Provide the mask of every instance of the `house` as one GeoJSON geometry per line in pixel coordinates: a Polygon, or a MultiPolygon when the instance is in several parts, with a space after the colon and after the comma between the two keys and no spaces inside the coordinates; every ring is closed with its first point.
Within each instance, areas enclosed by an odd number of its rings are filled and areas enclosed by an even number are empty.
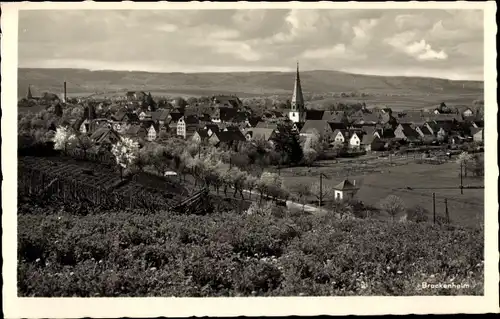
{"type": "Polygon", "coordinates": [[[124,133],[124,135],[130,138],[135,139],[146,139],[148,132],[146,128],[142,125],[137,124],[133,124],[128,127],[128,128],[124,133]]]}
{"type": "Polygon", "coordinates": [[[253,140],[262,139],[266,141],[270,141],[272,139],[276,136],[276,130],[271,128],[251,128],[253,129],[248,129],[245,134],[246,140],[251,141],[249,140],[253,140]]]}
{"type": "Polygon", "coordinates": [[[398,125],[398,121],[392,114],[392,110],[391,113],[382,113],[379,118],[379,123],[383,125],[389,125],[393,128],[394,128],[398,125]]]}
{"type": "Polygon", "coordinates": [[[115,114],[111,116],[111,120],[115,122],[128,123],[138,123],[141,121],[140,120],[139,116],[135,113],[126,111],[127,110],[120,110],[115,114]]]}
{"type": "Polygon", "coordinates": [[[394,129],[389,125],[384,126],[376,127],[375,132],[373,133],[376,137],[377,136],[382,139],[393,139],[395,138],[394,129]]]}
{"type": "Polygon", "coordinates": [[[246,139],[244,135],[238,130],[226,130],[228,131],[223,130],[218,132],[214,132],[210,138],[209,139],[209,143],[216,147],[220,146],[221,144],[225,144],[230,146],[234,145],[235,142],[241,142],[246,141],[246,139]]]}
{"type": "Polygon", "coordinates": [[[352,132],[352,133],[349,139],[349,147],[352,149],[356,149],[360,148],[361,144],[361,140],[363,136],[362,132],[352,132]]]}
{"type": "Polygon", "coordinates": [[[204,126],[204,130],[206,130],[209,137],[215,132],[221,131],[218,125],[217,124],[209,123],[204,126]]]}
{"type": "Polygon", "coordinates": [[[339,144],[343,144],[347,141],[348,141],[350,135],[348,130],[346,129],[338,129],[334,131],[332,135],[333,141],[333,143],[339,145],[339,144]]]}
{"type": "Polygon", "coordinates": [[[147,137],[145,138],[149,141],[152,141],[156,140],[159,135],[160,131],[160,126],[159,124],[152,121],[148,122],[144,122],[142,126],[146,129],[147,133],[147,137]]]}
{"type": "Polygon", "coordinates": [[[233,118],[235,118],[238,113],[238,110],[234,108],[222,107],[215,109],[213,113],[211,115],[212,122],[218,123],[231,122],[232,122],[233,118]]]}
{"type": "Polygon", "coordinates": [[[333,133],[332,129],[328,122],[327,122],[323,120],[306,120],[300,131],[300,135],[305,136],[309,134],[312,134],[313,131],[315,131],[323,137],[331,138],[333,133]]]}
{"type": "Polygon", "coordinates": [[[419,135],[412,127],[412,125],[404,123],[405,124],[399,124],[395,131],[394,130],[395,138],[400,140],[404,140],[408,142],[414,142],[418,141],[419,137],[419,135]]]}
{"type": "Polygon", "coordinates": [[[151,112],[151,117],[152,121],[156,122],[161,125],[163,125],[166,123],[168,123],[168,119],[169,113],[167,110],[158,110],[154,112],[151,112]]]}
{"type": "Polygon", "coordinates": [[[202,143],[208,141],[210,136],[207,131],[207,130],[203,128],[200,128],[196,130],[192,137],[192,140],[197,143],[202,143]]]}
{"type": "Polygon", "coordinates": [[[152,114],[150,112],[146,112],[142,111],[143,112],[140,112],[138,116],[141,121],[148,120],[152,120],[152,114]]]}
{"type": "Polygon", "coordinates": [[[355,179],[352,183],[348,180],[346,179],[340,183],[334,187],[333,186],[334,192],[334,197],[336,201],[348,200],[353,198],[356,194],[359,189],[359,188],[354,185],[356,184],[355,179]]]}
{"type": "Polygon", "coordinates": [[[474,112],[470,107],[466,106],[457,106],[456,109],[457,114],[461,115],[464,118],[466,118],[474,116],[474,112]]]}
{"type": "Polygon", "coordinates": [[[249,127],[255,127],[261,120],[262,122],[262,118],[258,116],[248,116],[248,117],[245,122],[246,122],[248,128],[249,127]]]}
{"type": "Polygon", "coordinates": [[[221,107],[227,107],[237,109],[241,108],[243,104],[241,100],[237,97],[236,96],[218,95],[219,96],[214,96],[212,99],[212,106],[221,107]]]}
{"type": "Polygon", "coordinates": [[[482,128],[475,128],[471,130],[472,138],[473,136],[473,141],[478,142],[483,142],[484,140],[484,129],[482,128]]]}
{"type": "Polygon", "coordinates": [[[90,139],[97,145],[108,144],[114,144],[120,140],[121,138],[119,134],[111,128],[107,127],[102,127],[98,129],[91,135],[90,139]]]}
{"type": "Polygon", "coordinates": [[[415,126],[414,128],[415,130],[419,135],[421,139],[427,139],[431,138],[432,139],[434,135],[433,134],[426,125],[421,125],[423,126],[415,126]]]}
{"type": "Polygon", "coordinates": [[[192,136],[198,127],[199,123],[199,119],[195,116],[193,115],[189,115],[191,116],[183,116],[177,121],[176,130],[177,135],[186,138],[192,136]]]}
{"type": "Polygon", "coordinates": [[[364,150],[368,152],[375,151],[380,151],[384,150],[385,146],[385,142],[377,135],[369,134],[364,134],[361,143],[361,147],[365,149],[364,150]]]}

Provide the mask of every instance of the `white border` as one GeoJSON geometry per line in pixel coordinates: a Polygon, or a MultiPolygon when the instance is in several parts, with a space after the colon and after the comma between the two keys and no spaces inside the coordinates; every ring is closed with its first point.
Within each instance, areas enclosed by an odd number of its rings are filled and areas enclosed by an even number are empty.
{"type": "Polygon", "coordinates": [[[212,3],[208,2],[174,3],[161,2],[151,3],[95,3],[91,2],[71,3],[2,3],[1,25],[2,29],[2,92],[1,96],[2,114],[2,173],[4,178],[2,190],[3,223],[3,310],[6,318],[38,318],[42,317],[61,318],[92,317],[146,317],[169,316],[181,317],[194,316],[253,316],[262,315],[275,316],[296,315],[371,314],[426,314],[499,312],[498,299],[498,226],[497,167],[496,92],[496,3],[492,1],[484,2],[442,2],[350,2],[334,3],[328,2],[306,3],[289,2],[275,3],[252,3],[244,2],[212,3]],[[479,297],[311,297],[235,298],[17,298],[17,261],[17,228],[16,218],[17,198],[16,193],[17,163],[15,155],[17,151],[16,127],[17,119],[17,61],[18,9],[45,10],[66,9],[229,9],[267,8],[386,9],[484,9],[485,77],[485,165],[487,173],[485,179],[485,296],[479,297]]]}

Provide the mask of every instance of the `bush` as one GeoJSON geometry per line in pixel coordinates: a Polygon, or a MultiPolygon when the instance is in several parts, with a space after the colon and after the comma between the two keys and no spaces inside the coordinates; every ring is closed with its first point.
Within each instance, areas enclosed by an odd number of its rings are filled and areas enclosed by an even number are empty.
{"type": "Polygon", "coordinates": [[[483,294],[483,230],[424,223],[390,223],[374,220],[340,220],[328,214],[321,216],[285,212],[279,217],[272,213],[243,215],[232,212],[223,212],[200,216],[178,215],[163,211],[145,214],[141,210],[127,211],[111,211],[89,215],[77,215],[57,207],[41,207],[21,202],[18,218],[18,287],[20,296],[53,297],[173,296],[182,297],[233,296],[366,295],[483,294]],[[453,290],[417,289],[422,282],[446,282],[451,281],[471,284],[471,289],[453,290]]]}

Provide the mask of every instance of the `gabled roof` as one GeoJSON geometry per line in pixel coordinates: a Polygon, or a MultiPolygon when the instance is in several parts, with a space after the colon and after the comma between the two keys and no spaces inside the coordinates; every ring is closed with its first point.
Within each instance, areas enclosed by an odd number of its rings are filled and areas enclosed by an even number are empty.
{"type": "Polygon", "coordinates": [[[241,100],[237,97],[236,96],[218,95],[220,96],[215,96],[212,98],[212,102],[216,102],[214,103],[230,106],[236,108],[237,108],[242,105],[242,104],[241,100]]]}
{"type": "Polygon", "coordinates": [[[168,117],[169,113],[167,110],[164,110],[160,111],[150,112],[151,114],[151,119],[154,121],[166,121],[168,117]]]}
{"type": "Polygon", "coordinates": [[[344,138],[349,138],[350,134],[349,130],[345,129],[336,129],[333,133],[333,137],[335,137],[339,134],[337,133],[341,133],[344,138]]]}
{"type": "Polygon", "coordinates": [[[110,138],[114,139],[119,140],[120,138],[119,134],[115,131],[109,128],[105,127],[98,128],[90,137],[95,143],[99,143],[111,141],[110,138]]]}
{"type": "Polygon", "coordinates": [[[420,126],[419,127],[419,128],[424,135],[432,135],[432,134],[428,127],[424,125],[420,126]]]}
{"type": "Polygon", "coordinates": [[[409,139],[418,138],[419,135],[417,131],[416,131],[412,128],[411,124],[405,123],[400,124],[400,125],[402,128],[403,134],[409,139]]]}
{"type": "Polygon", "coordinates": [[[242,131],[227,130],[229,131],[222,131],[214,132],[213,136],[215,135],[221,143],[222,142],[243,141],[246,141],[245,136],[240,132],[242,131]]]}
{"type": "Polygon", "coordinates": [[[323,120],[323,115],[324,117],[325,111],[323,110],[306,110],[305,115],[305,120],[323,120]]]}
{"type": "Polygon", "coordinates": [[[469,130],[471,131],[471,135],[473,136],[478,133],[484,131],[484,129],[480,127],[476,128],[473,127],[469,130]]]}
{"type": "Polygon", "coordinates": [[[208,134],[208,130],[201,128],[200,128],[196,130],[196,132],[200,137],[202,139],[207,139],[209,138],[208,134]]]}
{"type": "Polygon", "coordinates": [[[145,131],[145,129],[142,125],[136,124],[132,125],[130,125],[130,126],[125,133],[127,135],[133,136],[137,136],[137,135],[141,130],[145,131]]]}
{"type": "Polygon", "coordinates": [[[360,189],[356,187],[348,180],[346,179],[334,187],[335,190],[347,191],[348,190],[356,190],[360,189]]]}
{"type": "Polygon", "coordinates": [[[318,133],[320,133],[324,132],[325,128],[327,128],[331,129],[330,126],[327,121],[321,120],[306,120],[303,126],[300,131],[302,133],[306,133],[310,130],[314,129],[318,131],[318,133]]]}
{"type": "Polygon", "coordinates": [[[198,125],[200,121],[196,115],[189,115],[187,116],[183,116],[184,123],[187,125],[198,125]]]}
{"type": "Polygon", "coordinates": [[[216,132],[220,130],[219,126],[217,124],[213,123],[209,123],[204,126],[204,127],[208,132],[209,128],[212,132],[216,132]]]}
{"type": "Polygon", "coordinates": [[[321,119],[329,122],[336,123],[341,123],[345,121],[346,117],[346,115],[344,111],[324,111],[323,115],[321,119]]]}
{"type": "Polygon", "coordinates": [[[249,116],[248,119],[248,123],[251,125],[249,126],[255,127],[261,120],[262,122],[262,118],[258,116],[249,116]]]}
{"type": "Polygon", "coordinates": [[[345,129],[347,128],[345,124],[344,123],[336,122],[328,122],[328,126],[329,125],[331,130],[334,131],[338,129],[345,129]]]}
{"type": "Polygon", "coordinates": [[[234,108],[222,107],[220,109],[219,107],[220,120],[223,121],[231,121],[235,118],[238,113],[238,110],[234,108]]]}
{"type": "Polygon", "coordinates": [[[363,136],[361,144],[366,145],[368,145],[372,143],[376,140],[380,140],[376,135],[370,134],[365,134],[363,136]]]}
{"type": "Polygon", "coordinates": [[[173,122],[177,122],[182,116],[183,118],[183,114],[181,113],[175,112],[171,112],[170,111],[169,116],[173,122]]]}
{"type": "Polygon", "coordinates": [[[258,138],[262,138],[265,140],[269,140],[272,136],[275,131],[274,129],[270,128],[254,128],[247,130],[247,134],[250,134],[251,137],[255,139],[258,138]]]}

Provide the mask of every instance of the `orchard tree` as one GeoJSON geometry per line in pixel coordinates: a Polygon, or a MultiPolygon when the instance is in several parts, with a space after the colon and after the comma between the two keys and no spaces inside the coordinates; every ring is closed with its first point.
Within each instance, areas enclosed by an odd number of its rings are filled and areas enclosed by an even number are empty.
{"type": "Polygon", "coordinates": [[[381,210],[386,212],[390,215],[392,220],[394,221],[395,217],[399,214],[405,211],[405,205],[402,199],[397,196],[393,195],[390,195],[380,201],[379,206],[381,210]]]}
{"type": "Polygon", "coordinates": [[[76,136],[71,130],[66,127],[59,126],[56,130],[56,132],[54,138],[54,149],[58,150],[62,150],[65,154],[72,148],[76,145],[77,141],[76,136]]]}
{"type": "Polygon", "coordinates": [[[291,192],[296,195],[297,200],[302,204],[302,211],[304,212],[305,209],[305,205],[307,201],[307,197],[311,195],[311,190],[309,186],[309,185],[304,184],[300,183],[302,184],[297,184],[292,187],[291,192]]]}
{"type": "Polygon", "coordinates": [[[310,194],[317,198],[319,203],[320,199],[322,201],[329,198],[333,198],[334,194],[334,189],[331,185],[323,183],[321,184],[320,185],[320,181],[318,181],[311,184],[310,189],[310,194]]]}
{"type": "Polygon", "coordinates": [[[87,151],[93,147],[94,145],[91,139],[85,134],[78,134],[77,136],[76,134],[77,141],[77,145],[84,153],[84,157],[86,160],[87,156],[87,151]]]}
{"type": "Polygon", "coordinates": [[[138,143],[129,138],[122,137],[120,141],[119,141],[111,147],[111,152],[114,156],[120,170],[120,175],[123,179],[123,170],[130,167],[134,162],[136,158],[139,148],[138,143]]]}
{"type": "Polygon", "coordinates": [[[465,177],[467,177],[468,169],[468,165],[473,162],[473,156],[467,152],[463,151],[465,152],[460,153],[458,157],[456,162],[463,167],[465,175],[465,177]]]}

